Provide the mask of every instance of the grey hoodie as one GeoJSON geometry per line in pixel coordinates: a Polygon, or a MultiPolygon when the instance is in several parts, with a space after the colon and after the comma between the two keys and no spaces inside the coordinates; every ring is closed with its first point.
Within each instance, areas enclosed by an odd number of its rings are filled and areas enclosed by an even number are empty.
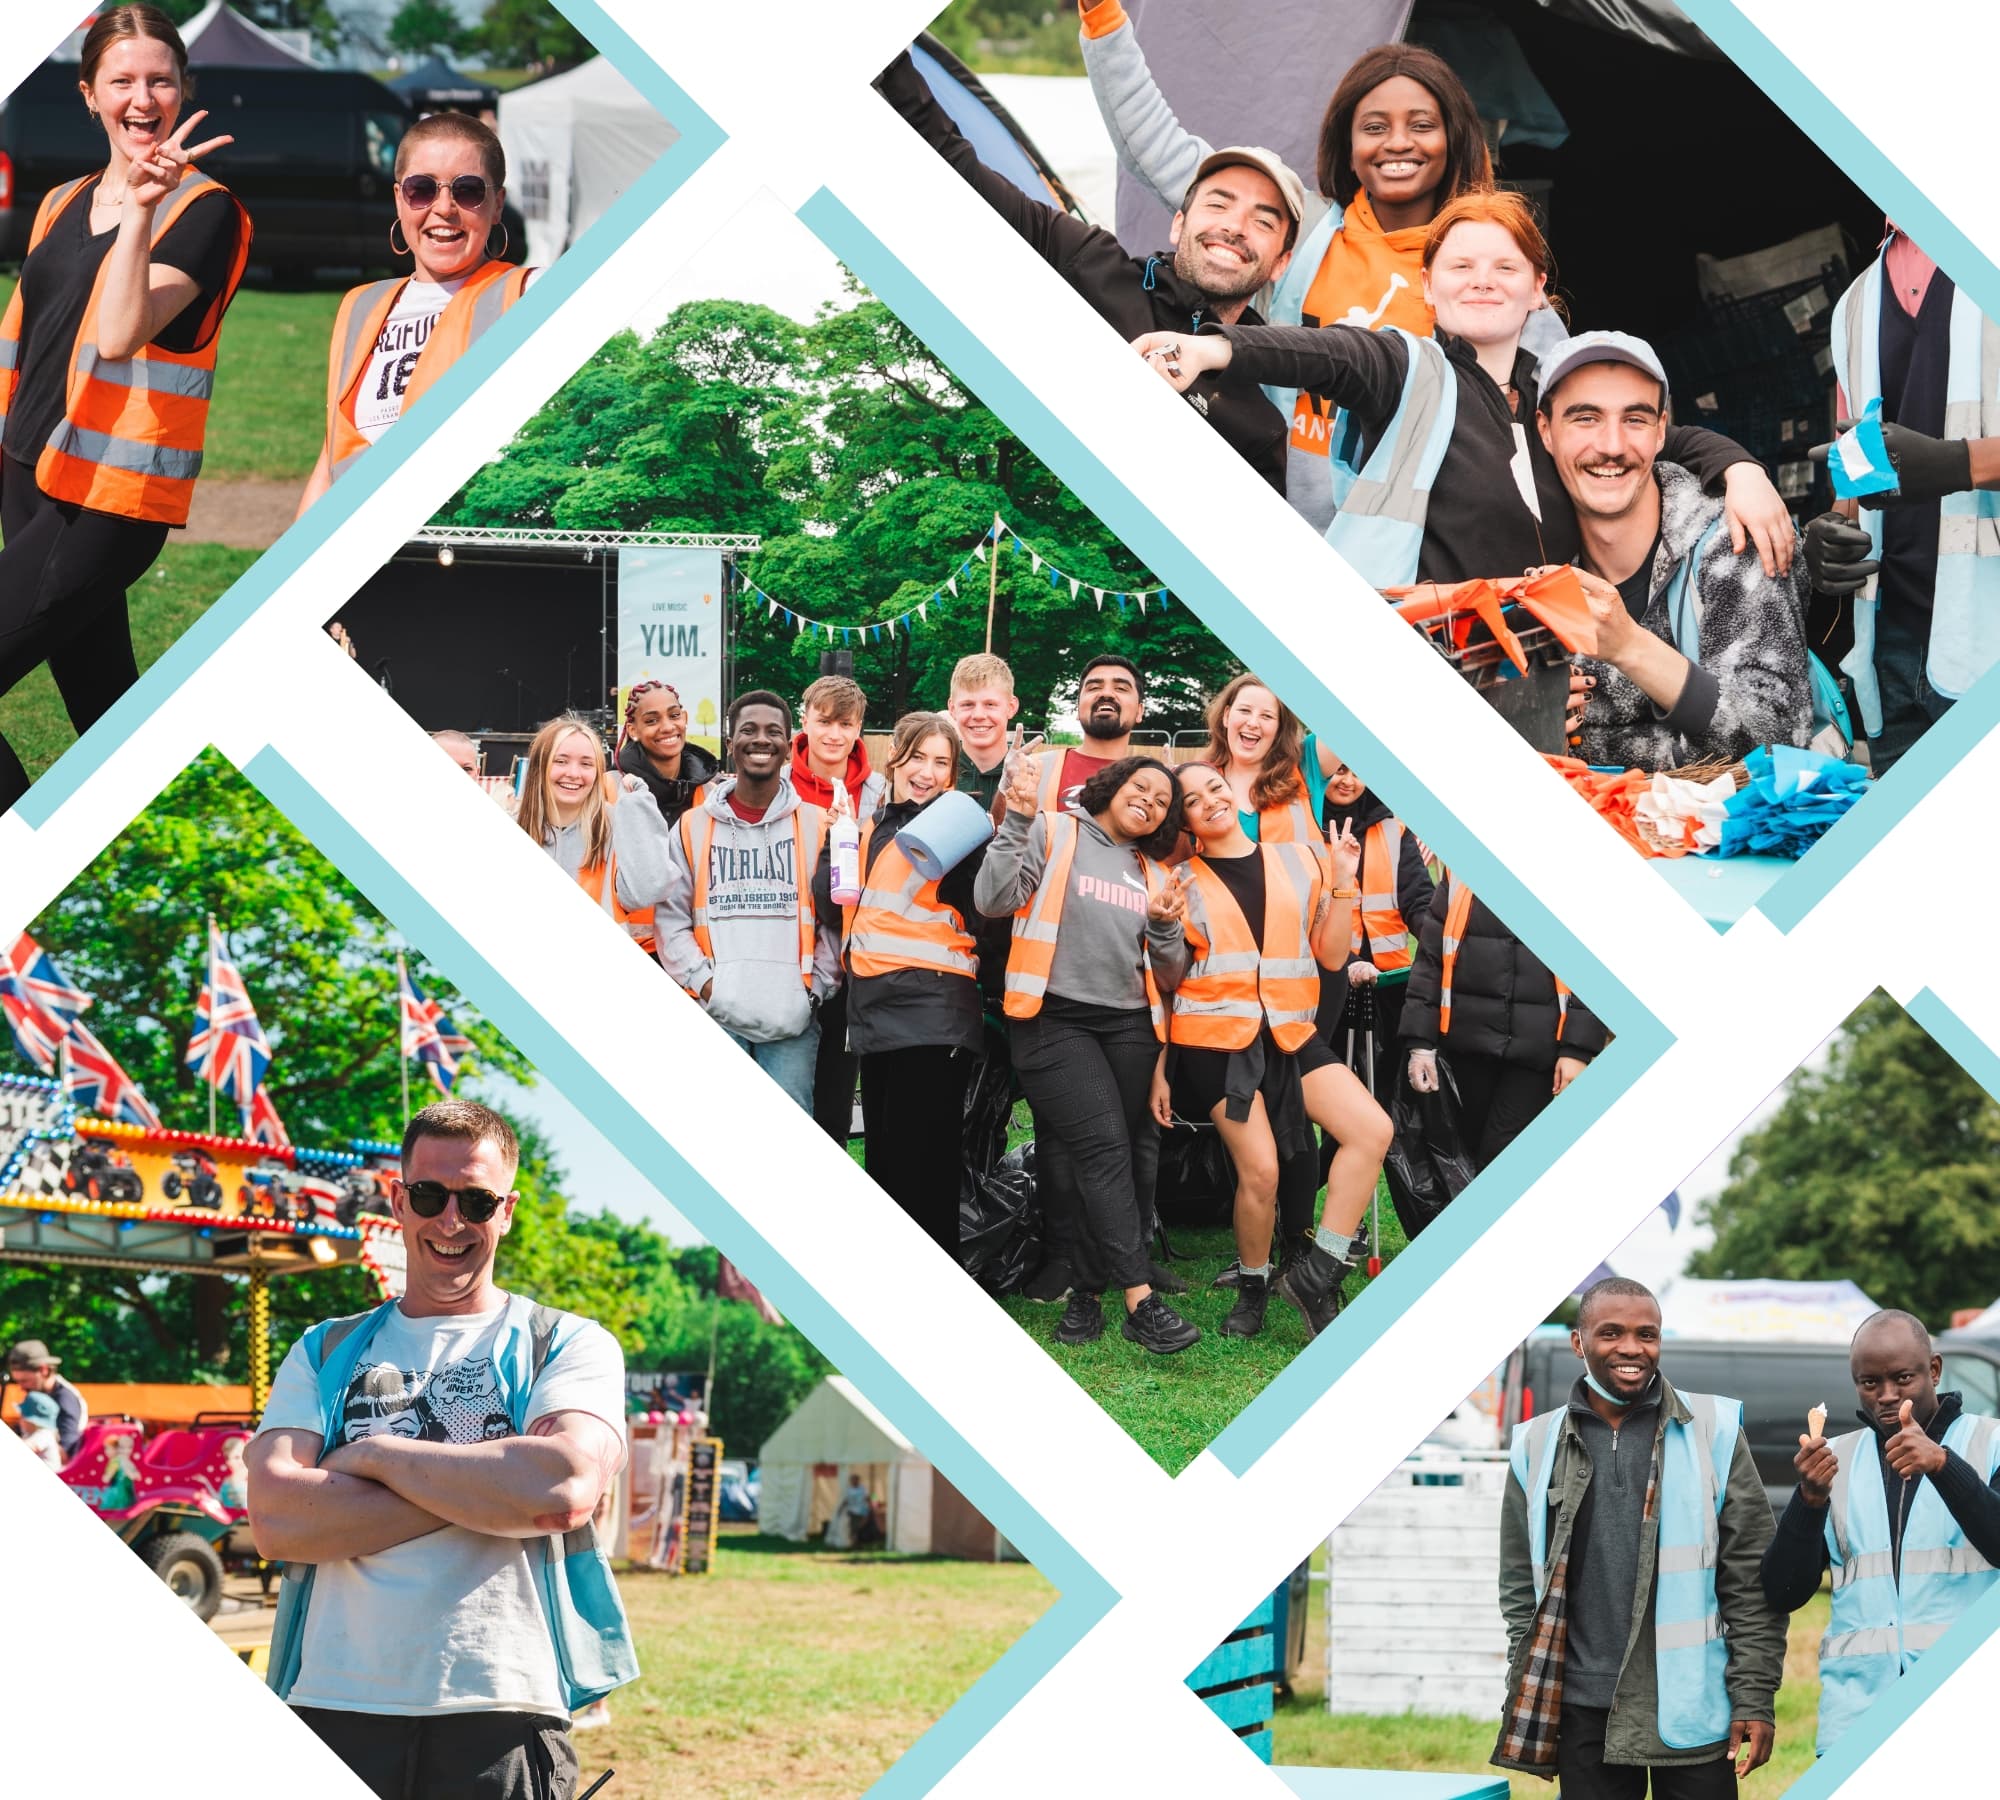
{"type": "MultiPolygon", "coordinates": [[[[1163,996],[1177,987],[1188,963],[1187,948],[1180,922],[1161,929],[1148,920],[1142,855],[1131,846],[1117,844],[1086,814],[1071,812],[1080,829],[1064,900],[1047,993],[1091,1005],[1127,1011],[1147,1006],[1142,965],[1150,959],[1156,984],[1163,996]]],[[[1047,814],[1026,815],[1009,809],[988,847],[974,887],[974,904],[989,918],[1014,913],[1040,886],[1048,860],[1047,814]]]]}
{"type": "MultiPolygon", "coordinates": [[[[814,867],[798,870],[794,818],[800,803],[788,779],[783,779],[763,819],[753,824],[742,820],[727,803],[736,779],[724,776],[713,787],[708,801],[685,814],[670,836],[668,891],[657,912],[659,959],[675,982],[694,994],[713,981],[706,1009],[722,1027],[751,1042],[774,1042],[801,1035],[811,1023],[814,1011],[800,973],[798,930],[799,883],[813,883],[824,858],[824,844],[806,846],[814,867]],[[708,857],[708,904],[713,960],[703,954],[694,937],[692,922],[694,884],[686,853],[705,820],[714,822],[708,857]]],[[[812,996],[822,1002],[839,985],[839,920],[822,883],[815,904],[817,921],[812,996]]]]}
{"type": "MultiPolygon", "coordinates": [[[[617,876],[617,898],[626,908],[634,910],[656,905],[669,886],[669,841],[671,829],[644,792],[636,795],[623,792],[610,809],[612,850],[617,876]]],[[[581,822],[557,828],[543,845],[549,854],[572,879],[579,877],[585,859],[586,839],[581,822]]]]}

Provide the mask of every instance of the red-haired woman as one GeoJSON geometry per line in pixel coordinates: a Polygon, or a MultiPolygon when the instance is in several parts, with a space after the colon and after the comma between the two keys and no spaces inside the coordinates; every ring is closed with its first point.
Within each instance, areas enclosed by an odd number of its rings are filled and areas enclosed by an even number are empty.
{"type": "MultiPolygon", "coordinates": [[[[1581,542],[1573,506],[1535,427],[1536,357],[1521,344],[1527,322],[1548,305],[1549,252],[1527,201],[1509,191],[1462,194],[1442,208],[1427,230],[1422,259],[1423,294],[1437,315],[1434,338],[1337,324],[1329,327],[1226,327],[1197,336],[1149,333],[1134,345],[1173,386],[1183,391],[1203,372],[1235,367],[1262,382],[1297,386],[1328,398],[1348,412],[1360,434],[1360,480],[1328,528],[1327,539],[1376,587],[1514,574],[1529,567],[1576,560],[1581,542]]],[[[1665,454],[1711,485],[1725,482],[1734,541],[1754,536],[1769,574],[1790,567],[1791,518],[1760,465],[1727,438],[1681,425],[1668,433],[1665,454]]]]}
{"type": "Polygon", "coordinates": [[[299,505],[301,515],[522,295],[536,271],[505,262],[505,155],[492,130],[467,115],[447,111],[419,120],[401,139],[394,166],[395,219],[388,230],[391,250],[412,257],[412,274],[362,285],[343,297],[330,347],[324,443],[299,505]]]}
{"type": "MultiPolygon", "coordinates": [[[[169,529],[186,523],[200,466],[221,322],[242,277],[252,236],[248,215],[223,186],[193,167],[195,158],[233,142],[227,135],[187,142],[205,113],[182,114],[188,87],[185,47],[169,18],[152,5],[123,5],[101,13],[85,37],[80,58],[80,97],[108,140],[105,168],[52,189],[37,212],[21,274],[0,326],[0,695],[46,661],[77,731],[94,723],[138,679],[125,596],[160,554],[169,529]]],[[[0,811],[26,792],[28,776],[11,748],[0,742],[0,811]]]]}

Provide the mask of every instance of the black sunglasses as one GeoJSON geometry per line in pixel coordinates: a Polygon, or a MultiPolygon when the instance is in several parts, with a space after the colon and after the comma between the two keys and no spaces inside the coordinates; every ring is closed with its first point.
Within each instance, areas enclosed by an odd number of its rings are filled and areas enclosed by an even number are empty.
{"type": "Polygon", "coordinates": [[[471,1224],[482,1224],[490,1220],[507,1196],[479,1187],[451,1188],[437,1181],[420,1181],[405,1184],[405,1192],[411,1209],[418,1217],[428,1219],[440,1217],[449,1201],[456,1198],[460,1217],[471,1224]]]}
{"type": "MultiPolygon", "coordinates": [[[[437,177],[427,174],[413,174],[403,178],[399,185],[404,200],[413,209],[429,208],[437,199],[442,185],[437,177]]],[[[460,208],[476,211],[485,204],[490,189],[483,176],[463,175],[451,180],[449,187],[453,199],[460,208]]]]}

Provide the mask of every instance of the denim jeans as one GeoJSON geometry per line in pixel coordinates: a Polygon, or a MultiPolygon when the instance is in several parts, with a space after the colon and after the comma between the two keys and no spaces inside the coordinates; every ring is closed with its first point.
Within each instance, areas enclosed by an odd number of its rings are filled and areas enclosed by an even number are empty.
{"type": "Polygon", "coordinates": [[[820,1034],[819,1022],[816,1016],[803,1032],[794,1037],[767,1042],[752,1042],[732,1032],[727,1035],[759,1065],[799,1107],[810,1115],[813,1111],[814,1085],[820,1034]]]}
{"type": "Polygon", "coordinates": [[[1952,703],[1932,689],[1926,674],[1931,619],[1928,614],[1909,607],[1884,607],[1877,613],[1874,664],[1880,692],[1883,721],[1882,734],[1869,740],[1871,772],[1879,777],[1916,743],[1923,733],[1949,710],[1952,703]]]}

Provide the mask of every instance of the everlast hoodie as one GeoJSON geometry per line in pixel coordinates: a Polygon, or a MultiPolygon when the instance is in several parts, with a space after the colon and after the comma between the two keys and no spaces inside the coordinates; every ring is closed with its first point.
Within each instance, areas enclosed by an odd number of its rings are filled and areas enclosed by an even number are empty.
{"type": "MultiPolygon", "coordinates": [[[[797,866],[794,817],[800,802],[789,781],[782,779],[762,820],[747,823],[728,804],[736,780],[726,776],[715,784],[706,803],[686,813],[671,835],[669,893],[658,909],[659,957],[671,978],[693,994],[714,983],[705,1008],[722,1027],[750,1042],[775,1042],[802,1034],[811,1022],[812,1005],[801,977],[798,914],[801,873],[797,866]],[[703,820],[713,822],[707,869],[709,928],[714,958],[703,955],[692,930],[694,878],[687,859],[689,844],[699,845],[703,820]]],[[[817,849],[807,840],[816,865],[803,876],[812,886],[817,925],[812,995],[823,1002],[839,984],[839,913],[831,901],[824,833],[817,849]]]]}

